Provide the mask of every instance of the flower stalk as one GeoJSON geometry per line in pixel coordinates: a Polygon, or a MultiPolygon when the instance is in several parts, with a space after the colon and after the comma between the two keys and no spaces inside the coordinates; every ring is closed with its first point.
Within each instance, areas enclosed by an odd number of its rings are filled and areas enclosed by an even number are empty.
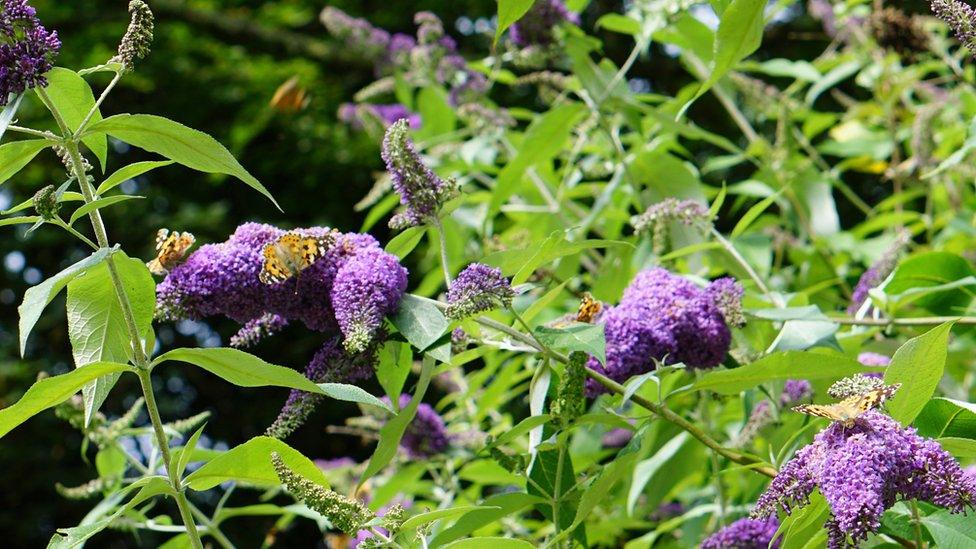
{"type": "MultiPolygon", "coordinates": [[[[109,255],[105,260],[131,342],[133,351],[133,359],[157,443],[188,538],[195,549],[202,549],[203,546],[179,477],[172,465],[168,438],[164,431],[162,422],[155,399],[150,376],[150,365],[135,320],[131,303],[126,293],[113,257],[109,255]]],[[[88,179],[78,145],[78,141],[43,88],[37,87],[36,91],[39,97],[52,113],[60,129],[64,133],[63,145],[67,153],[72,174],[77,180],[86,204],[95,201],[94,192],[88,179]]],[[[106,230],[100,212],[96,209],[88,214],[99,248],[106,248],[110,246],[106,230]]]]}

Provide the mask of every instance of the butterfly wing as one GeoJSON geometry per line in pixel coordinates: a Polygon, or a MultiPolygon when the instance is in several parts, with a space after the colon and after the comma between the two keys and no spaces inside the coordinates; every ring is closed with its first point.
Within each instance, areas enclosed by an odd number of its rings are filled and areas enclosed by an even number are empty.
{"type": "Polygon", "coordinates": [[[881,406],[887,400],[892,397],[902,384],[898,383],[897,384],[882,386],[872,390],[862,395],[855,397],[857,401],[855,405],[859,415],[867,411],[881,406]]]}
{"type": "Polygon", "coordinates": [[[801,413],[814,416],[821,417],[834,421],[842,420],[841,419],[838,408],[841,403],[837,404],[824,405],[812,404],[804,404],[793,407],[792,410],[801,413]]]}
{"type": "Polygon", "coordinates": [[[294,273],[289,264],[285,261],[283,257],[287,249],[282,246],[281,239],[277,241],[271,242],[264,246],[262,254],[264,260],[262,268],[259,274],[259,280],[265,284],[276,284],[284,281],[291,277],[294,273]]]}
{"type": "Polygon", "coordinates": [[[155,248],[158,256],[145,264],[152,274],[161,276],[167,274],[168,268],[164,261],[167,249],[173,246],[177,240],[178,232],[171,235],[168,229],[163,228],[158,230],[156,235],[155,248]]]}
{"type": "Polygon", "coordinates": [[[583,295],[576,317],[577,322],[592,323],[600,313],[602,309],[602,303],[594,298],[589,292],[588,292],[583,295]]]}

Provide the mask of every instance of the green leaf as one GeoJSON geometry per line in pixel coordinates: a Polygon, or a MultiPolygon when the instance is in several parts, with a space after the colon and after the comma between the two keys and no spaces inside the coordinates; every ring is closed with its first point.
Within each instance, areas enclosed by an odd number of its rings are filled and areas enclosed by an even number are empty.
{"type": "Polygon", "coordinates": [[[510,26],[526,14],[533,4],[535,0],[497,0],[498,5],[497,10],[497,26],[493,41],[493,45],[497,44],[499,39],[510,26]]]}
{"type": "Polygon", "coordinates": [[[812,380],[838,378],[864,372],[866,368],[857,361],[842,355],[807,351],[787,351],[774,353],[754,362],[738,368],[712,371],[706,374],[692,386],[696,390],[709,390],[722,394],[734,394],[767,382],[794,378],[812,380]]]}
{"type": "Polygon", "coordinates": [[[416,140],[423,141],[455,131],[457,115],[455,113],[455,108],[451,106],[447,93],[442,87],[426,86],[419,91],[417,99],[417,108],[423,123],[416,133],[416,140]]]}
{"type": "Polygon", "coordinates": [[[402,524],[401,529],[405,530],[419,527],[429,523],[457,516],[473,511],[489,509],[500,509],[500,507],[480,506],[462,506],[453,508],[435,510],[416,515],[408,519],[402,524]]]}
{"type": "Polygon", "coordinates": [[[572,130],[588,109],[580,103],[569,103],[554,108],[535,120],[527,129],[517,153],[502,170],[497,178],[496,185],[491,197],[490,212],[496,212],[517,189],[525,173],[530,167],[549,161],[561,151],[572,130]]]}
{"type": "Polygon", "coordinates": [[[255,356],[240,350],[231,348],[181,348],[164,353],[153,361],[154,366],[167,361],[179,361],[196,365],[233,384],[243,387],[257,387],[272,386],[296,389],[319,394],[325,394],[324,390],[300,373],[292,369],[271,364],[255,356]]]}
{"type": "Polygon", "coordinates": [[[533,429],[547,423],[552,419],[550,415],[546,414],[530,416],[521,421],[516,425],[495,439],[490,446],[494,447],[506,444],[528,433],[533,429]]]}
{"type": "MultiPolygon", "coordinates": [[[[80,367],[93,362],[126,362],[133,358],[132,342],[107,262],[100,262],[71,280],[67,285],[67,296],[66,305],[69,334],[75,366],[80,367]]],[[[117,252],[111,257],[130,304],[136,327],[141,338],[145,338],[151,327],[155,305],[155,281],[142,261],[126,257],[122,252],[117,252]]],[[[118,379],[119,373],[95,381],[83,389],[86,425],[99,408],[118,379]]]]}
{"type": "Polygon", "coordinates": [[[405,431],[413,419],[427,389],[433,372],[434,363],[432,358],[425,357],[423,363],[419,380],[412,399],[408,405],[387,421],[380,431],[378,444],[372,455],[366,468],[359,480],[360,486],[386,466],[396,454],[400,441],[405,431]]]}
{"type": "MultiPolygon", "coordinates": [[[[633,476],[627,499],[627,515],[632,517],[639,498],[643,492],[645,487],[667,462],[671,460],[688,440],[687,432],[682,432],[660,447],[654,455],[638,463],[632,468],[633,476]]],[[[631,440],[638,439],[635,435],[631,440]]]]}
{"type": "Polygon", "coordinates": [[[943,374],[947,353],[948,337],[954,322],[948,322],[930,330],[924,334],[908,341],[897,350],[885,372],[885,382],[890,385],[901,382],[902,386],[886,405],[890,415],[904,425],[910,425],[934,393],[943,374]]]}
{"type": "Polygon", "coordinates": [[[22,93],[15,96],[12,94],[8,96],[8,102],[0,111],[0,138],[2,138],[10,124],[14,119],[25,94],[22,93]]]}
{"type": "Polygon", "coordinates": [[[161,155],[185,166],[202,172],[224,174],[236,177],[268,198],[278,207],[277,203],[265,187],[244,168],[223,145],[207,134],[162,117],[142,114],[120,114],[108,118],[89,127],[88,132],[95,133],[105,133],[129,144],[161,155]]]}
{"type": "Polygon", "coordinates": [[[908,295],[913,303],[939,315],[951,315],[966,307],[972,300],[972,292],[950,285],[957,281],[970,282],[976,273],[968,261],[962,257],[948,252],[937,251],[913,255],[905,259],[899,264],[890,281],[884,288],[886,294],[891,296],[908,295]],[[908,293],[926,288],[942,291],[918,295],[908,293]],[[938,287],[948,285],[943,288],[938,287]]]}
{"type": "Polygon", "coordinates": [[[945,398],[932,398],[925,405],[914,421],[915,426],[920,434],[929,438],[958,437],[976,439],[976,404],[945,398]]]}
{"type": "Polygon", "coordinates": [[[389,341],[381,349],[376,370],[376,375],[387,396],[393,399],[397,399],[401,393],[405,382],[410,372],[413,361],[413,354],[409,345],[405,343],[389,341]]]}
{"type": "Polygon", "coordinates": [[[96,456],[95,463],[99,477],[106,478],[113,478],[120,477],[124,474],[128,462],[125,452],[118,445],[114,444],[105,447],[98,452],[96,456]]]}
{"type": "MultiPolygon", "coordinates": [[[[95,105],[95,97],[88,83],[78,74],[66,68],[55,67],[45,75],[48,81],[48,86],[44,89],[52,103],[70,130],[75,132],[88,114],[95,105]]],[[[82,138],[82,142],[91,150],[98,160],[103,172],[106,166],[107,150],[107,137],[103,134],[91,134],[82,138]]],[[[93,124],[103,120],[100,112],[96,110],[89,123],[93,124]]]]}
{"type": "Polygon", "coordinates": [[[385,251],[396,256],[401,259],[405,258],[421,241],[425,233],[425,227],[410,227],[395,236],[385,247],[385,251]]]}
{"type": "Polygon", "coordinates": [[[537,547],[526,541],[512,538],[494,537],[476,537],[456,541],[446,546],[445,549],[531,549],[537,547]]]}
{"type": "Polygon", "coordinates": [[[537,327],[534,331],[535,337],[543,344],[555,350],[570,352],[579,351],[595,357],[602,363],[606,362],[605,339],[604,328],[602,324],[579,323],[575,322],[565,327],[559,328],[552,328],[544,326],[537,327]]]}
{"type": "Polygon", "coordinates": [[[25,293],[23,301],[18,308],[20,318],[19,325],[20,353],[24,355],[28,336],[38,320],[43,310],[70,281],[82,271],[101,262],[113,249],[103,248],[98,250],[88,257],[70,266],[39,284],[28,289],[25,293]]]}
{"type": "Polygon", "coordinates": [[[4,219],[0,219],[0,226],[6,226],[20,224],[32,224],[42,220],[41,216],[19,216],[21,217],[16,217],[4,219]]]}
{"type": "Polygon", "coordinates": [[[976,459],[976,440],[968,438],[963,438],[947,437],[937,439],[937,441],[943,448],[954,456],[959,459],[965,459],[969,460],[976,459]]]}
{"type": "Polygon", "coordinates": [[[608,465],[606,465],[591,483],[589,487],[582,493],[573,523],[567,530],[573,530],[590,516],[600,502],[612,496],[612,488],[634,470],[634,465],[638,458],[644,439],[644,434],[646,429],[642,428],[608,465]]]}
{"type": "Polygon", "coordinates": [[[860,70],[862,61],[858,60],[852,60],[841,64],[835,67],[831,70],[822,78],[817,81],[808,91],[804,101],[811,106],[821,94],[832,87],[851,76],[860,70]]]}
{"type": "Polygon", "coordinates": [[[44,139],[38,139],[34,140],[24,140],[11,142],[0,146],[0,185],[8,180],[25,166],[42,150],[51,145],[50,142],[44,139]]]}
{"type": "Polygon", "coordinates": [[[805,548],[807,543],[812,539],[816,539],[823,531],[823,526],[829,515],[829,508],[826,501],[819,491],[815,491],[810,497],[810,503],[797,510],[793,511],[780,525],[776,535],[783,533],[780,549],[798,549],[805,548]]]}
{"type": "Polygon", "coordinates": [[[74,211],[70,217],[68,224],[73,225],[77,220],[91,212],[122,202],[132,199],[142,199],[142,196],[126,195],[116,195],[95,200],[83,205],[74,211]]]}
{"type": "Polygon", "coordinates": [[[338,383],[322,383],[317,385],[325,395],[337,400],[352,402],[368,405],[375,406],[391,412],[393,411],[392,407],[360,387],[353,385],[338,383]]]}
{"type": "Polygon", "coordinates": [[[323,472],[309,459],[282,441],[268,436],[258,436],[216,457],[186,477],[184,484],[197,491],[207,490],[226,481],[235,481],[254,486],[279,486],[280,482],[272,465],[271,455],[274,451],[280,454],[285,464],[296,473],[324,487],[329,487],[329,483],[323,472]]]}
{"type": "Polygon", "coordinates": [[[446,332],[449,322],[437,306],[428,300],[417,297],[411,294],[407,294],[401,299],[397,313],[391,320],[393,324],[414,347],[421,351],[425,350],[446,332]]]}
{"type": "Polygon", "coordinates": [[[190,462],[199,440],[206,426],[206,423],[198,428],[188,440],[184,446],[175,457],[176,477],[182,477],[186,467],[190,462]]]}
{"type": "MultiPolygon", "coordinates": [[[[540,449],[536,455],[529,472],[529,476],[534,482],[529,484],[527,488],[529,494],[547,498],[547,503],[537,505],[536,509],[550,522],[554,520],[552,504],[555,500],[558,491],[559,523],[557,527],[560,531],[569,529],[575,521],[580,498],[579,491],[570,492],[576,483],[576,474],[574,470],[572,457],[565,445],[554,448],[550,444],[548,449],[540,449]]],[[[584,546],[588,546],[584,528],[577,528],[573,533],[574,539],[584,546]]]]}
{"type": "Polygon", "coordinates": [[[953,514],[945,510],[940,510],[920,518],[922,523],[928,531],[936,545],[940,549],[967,549],[976,546],[976,521],[973,521],[972,517],[961,514],[953,514]]]}
{"type": "Polygon", "coordinates": [[[19,401],[12,405],[0,410],[0,437],[4,436],[16,427],[31,417],[44,410],[60,404],[75,394],[85,385],[93,380],[106,375],[132,370],[130,366],[124,364],[108,362],[99,362],[90,364],[61,375],[45,378],[34,383],[19,401]]]}
{"type": "Polygon", "coordinates": [[[448,543],[459,539],[485,526],[497,523],[501,518],[520,511],[532,505],[545,503],[545,499],[524,493],[514,492],[497,494],[488,497],[482,503],[483,509],[471,511],[463,516],[451,526],[439,532],[431,542],[429,547],[441,547],[448,543]]]}
{"type": "Polygon", "coordinates": [[[171,159],[164,161],[148,161],[133,163],[119,169],[101,183],[96,191],[96,195],[102,195],[128,180],[133,179],[141,175],[157,168],[168,166],[174,163],[171,159]]]}
{"type": "MultiPolygon", "coordinates": [[[[5,215],[22,211],[33,208],[33,197],[32,197],[14,206],[7,210],[0,212],[0,215],[5,215]]],[[[63,202],[84,201],[83,195],[77,192],[71,191],[67,191],[62,193],[58,202],[63,202]]]]}
{"type": "Polygon", "coordinates": [[[699,88],[694,97],[681,108],[678,118],[682,117],[684,113],[693,102],[703,95],[741,61],[758,49],[761,42],[764,25],[763,11],[767,4],[766,0],[733,0],[722,14],[715,37],[713,59],[708,78],[699,88]]]}

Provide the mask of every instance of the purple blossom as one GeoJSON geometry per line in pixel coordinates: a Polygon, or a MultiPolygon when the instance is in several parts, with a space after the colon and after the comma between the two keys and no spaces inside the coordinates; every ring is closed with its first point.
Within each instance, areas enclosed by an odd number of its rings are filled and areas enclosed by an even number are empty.
{"type": "Polygon", "coordinates": [[[368,59],[377,60],[385,56],[391,40],[391,36],[387,31],[375,27],[364,19],[352,17],[338,8],[328,6],[320,13],[320,20],[330,33],[336,38],[345,42],[346,49],[368,59]]]}
{"type": "Polygon", "coordinates": [[[662,522],[681,515],[686,511],[683,505],[679,502],[670,502],[660,504],[656,510],[650,515],[649,520],[653,522],[662,522]]]}
{"type": "MultiPolygon", "coordinates": [[[[605,310],[600,320],[604,325],[606,338],[606,365],[602,365],[592,357],[588,366],[619,382],[654,369],[657,361],[672,364],[681,362],[693,369],[714,367],[721,363],[727,354],[732,335],[712,293],[660,267],[640,272],[625,291],[620,303],[605,310]]],[[[601,386],[589,379],[587,389],[591,397],[604,391],[601,386]]]]}
{"type": "Polygon", "coordinates": [[[848,311],[849,314],[857,314],[868,299],[870,290],[881,284],[894,270],[897,265],[902,249],[907,245],[908,238],[904,233],[899,235],[891,245],[874,264],[861,275],[853,291],[848,311]]]}
{"type": "MultiPolygon", "coordinates": [[[[163,320],[195,319],[222,315],[245,325],[268,315],[277,316],[275,323],[299,321],[311,329],[333,335],[341,333],[352,350],[361,350],[378,332],[383,317],[396,309],[405,289],[407,272],[392,255],[386,254],[372,236],[352,233],[337,235],[335,244],[317,261],[298,275],[279,284],[269,285],[259,282],[258,275],[263,265],[262,248],[285,232],[268,224],[245,223],[224,243],[204,245],[190,255],[184,263],[175,267],[157,287],[157,316],[163,320]]],[[[296,231],[303,234],[323,236],[331,231],[326,228],[314,227],[296,231]]]]}
{"type": "Polygon", "coordinates": [[[808,399],[812,396],[813,390],[809,381],[803,380],[786,380],[783,392],[780,397],[780,406],[783,407],[808,399]]]}
{"type": "Polygon", "coordinates": [[[340,106],[338,114],[339,119],[356,129],[361,129],[363,125],[363,116],[370,117],[380,122],[386,128],[401,119],[406,119],[411,129],[415,130],[420,128],[422,122],[419,114],[410,111],[403,105],[398,103],[390,104],[361,104],[345,103],[340,106]]]}
{"type": "Polygon", "coordinates": [[[230,340],[230,346],[237,348],[245,348],[252,347],[266,337],[273,335],[284,329],[287,325],[288,321],[282,317],[275,314],[267,313],[259,317],[248,321],[230,340]]]}
{"type": "Polygon", "coordinates": [[[383,144],[382,156],[393,181],[393,185],[399,195],[403,210],[390,219],[390,228],[400,229],[424,224],[431,219],[435,219],[442,204],[456,195],[456,189],[453,182],[446,182],[437,176],[424,162],[416,151],[408,133],[408,121],[401,119],[388,128],[383,144]]]}
{"type": "Polygon", "coordinates": [[[805,505],[812,491],[817,487],[830,505],[831,515],[826,524],[829,548],[839,548],[858,543],[880,527],[881,516],[898,498],[923,500],[957,513],[962,512],[976,501],[976,479],[966,476],[957,461],[933,440],[918,436],[914,428],[902,426],[890,417],[876,411],[869,411],[860,417],[851,429],[836,422],[816,435],[812,443],[798,451],[794,458],[785,464],[757,503],[754,517],[761,518],[773,516],[779,509],[789,514],[793,508],[805,505]]]}
{"type": "MultiPolygon", "coordinates": [[[[339,340],[335,338],[326,342],[315,354],[305,370],[305,376],[316,383],[355,383],[369,377],[373,370],[374,353],[368,352],[351,355],[344,351],[339,340]]],[[[304,423],[324,398],[322,394],[310,393],[298,390],[292,390],[278,416],[265,432],[269,436],[282,439],[288,436],[304,423]]]]}
{"type": "Polygon", "coordinates": [[[562,0],[538,0],[526,14],[509,28],[509,37],[514,44],[519,47],[526,47],[534,45],[548,45],[554,41],[553,28],[560,23],[567,22],[579,25],[580,20],[578,15],[568,10],[562,0]]]}
{"type": "MultiPolygon", "coordinates": [[[[441,417],[429,404],[420,403],[414,417],[400,441],[400,447],[411,459],[420,459],[433,457],[444,452],[450,445],[451,438],[441,417]]],[[[399,401],[399,408],[402,409],[409,405],[412,397],[408,394],[401,394],[399,401]]],[[[388,397],[384,397],[384,402],[391,403],[388,397]]]]}
{"type": "Polygon", "coordinates": [[[399,263],[396,257],[378,248],[364,250],[349,258],[337,271],[330,295],[336,319],[345,338],[344,345],[351,352],[363,352],[374,340],[376,335],[381,328],[384,317],[395,310],[407,287],[407,272],[399,263]]]}
{"type": "Polygon", "coordinates": [[[12,96],[38,86],[47,86],[47,81],[44,75],[54,67],[53,62],[59,51],[61,44],[56,31],[48,31],[36,16],[36,10],[28,4],[27,0],[0,0],[0,107],[5,106],[12,96]]]}
{"type": "Polygon", "coordinates": [[[510,306],[514,292],[508,279],[503,276],[501,270],[478,263],[473,263],[466,267],[451,284],[447,294],[448,307],[445,314],[451,319],[460,319],[497,308],[510,306]]]}
{"type": "Polygon", "coordinates": [[[742,518],[721,529],[701,543],[700,549],[765,549],[769,547],[776,549],[780,544],[779,540],[769,545],[779,526],[779,520],[774,516],[764,519],[742,518]]]}
{"type": "Polygon", "coordinates": [[[957,39],[969,49],[972,55],[976,55],[976,11],[966,3],[955,0],[931,0],[931,10],[952,29],[957,39]]]}
{"type": "Polygon", "coordinates": [[[602,438],[602,445],[606,448],[622,448],[628,444],[632,438],[634,433],[633,430],[626,428],[614,428],[604,434],[602,438]]]}
{"type": "Polygon", "coordinates": [[[862,365],[869,366],[883,367],[889,365],[891,361],[890,356],[872,352],[863,352],[858,355],[857,359],[862,365]]]}

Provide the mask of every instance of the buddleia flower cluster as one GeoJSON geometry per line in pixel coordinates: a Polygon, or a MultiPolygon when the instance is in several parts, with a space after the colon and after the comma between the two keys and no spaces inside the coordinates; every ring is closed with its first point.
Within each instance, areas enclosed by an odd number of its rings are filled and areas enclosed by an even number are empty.
{"type": "Polygon", "coordinates": [[[508,279],[503,276],[501,270],[479,263],[473,263],[466,267],[451,284],[448,290],[446,316],[451,319],[458,320],[480,313],[489,311],[501,307],[509,307],[514,296],[514,292],[508,279]]]}
{"type": "Polygon", "coordinates": [[[587,354],[580,352],[573,352],[570,356],[564,372],[559,384],[556,398],[551,405],[551,414],[563,427],[567,427],[576,419],[585,413],[585,396],[584,392],[586,377],[586,370],[587,354]]]}
{"type": "Polygon", "coordinates": [[[886,385],[881,377],[876,375],[859,373],[852,376],[843,378],[833,383],[827,390],[828,395],[835,399],[842,400],[850,397],[867,394],[871,391],[878,389],[886,385]]]}
{"type": "Polygon", "coordinates": [[[931,0],[931,10],[952,29],[958,41],[968,48],[971,54],[976,58],[976,11],[965,3],[958,0],[931,0]]]}
{"type": "MultiPolygon", "coordinates": [[[[323,347],[308,365],[306,372],[313,381],[352,382],[369,377],[377,344],[384,338],[383,325],[385,316],[396,310],[407,286],[407,272],[396,257],[384,251],[372,236],[353,233],[342,234],[323,227],[296,229],[298,233],[310,236],[335,235],[334,243],[321,258],[298,275],[278,284],[264,284],[258,279],[264,263],[262,249],[283,235],[285,231],[266,224],[247,223],[240,226],[226,242],[202,246],[187,257],[185,262],[173,268],[157,288],[157,317],[162,320],[200,319],[221,315],[245,325],[230,341],[239,346],[253,346],[263,337],[277,332],[290,322],[298,322],[325,335],[323,347]]],[[[307,404],[317,402],[310,397],[297,397],[293,393],[285,412],[299,408],[303,411],[276,423],[276,433],[282,437],[309,415],[307,404]]]]}
{"type": "Polygon", "coordinates": [[[362,504],[331,490],[325,488],[303,477],[288,467],[277,452],[272,452],[271,458],[274,469],[281,482],[293,496],[300,500],[311,509],[319,513],[328,519],[332,526],[350,536],[356,535],[368,523],[375,518],[375,514],[362,504]]]}
{"type": "Polygon", "coordinates": [[[906,233],[900,233],[892,244],[886,249],[880,258],[863,273],[853,291],[848,311],[849,314],[858,314],[868,301],[869,292],[884,282],[896,267],[902,252],[908,243],[908,237],[906,233]]]}
{"type": "Polygon", "coordinates": [[[955,513],[962,513],[976,502],[976,479],[965,474],[959,463],[934,440],[919,436],[914,428],[901,426],[897,421],[873,409],[859,417],[852,428],[847,428],[841,423],[834,423],[816,435],[811,444],[799,450],[793,458],[783,466],[758,501],[753,516],[760,519],[774,516],[780,510],[786,513],[807,504],[814,489],[818,489],[829,505],[831,515],[825,525],[828,532],[828,548],[854,547],[880,528],[882,514],[899,499],[925,501],[955,513]]]}
{"type": "Polygon", "coordinates": [[[117,55],[109,61],[121,63],[125,70],[133,70],[136,59],[145,59],[149,54],[154,35],[154,16],[149,6],[143,0],[132,0],[129,4],[129,10],[131,17],[130,23],[120,43],[117,55]]]}
{"type": "MultiPolygon", "coordinates": [[[[400,447],[408,457],[415,459],[429,458],[444,453],[450,446],[452,436],[447,431],[444,420],[429,404],[420,403],[413,418],[404,433],[399,443],[400,447]]],[[[398,403],[400,409],[405,408],[411,402],[411,394],[401,394],[398,403]]],[[[383,399],[387,404],[391,404],[390,398],[384,397],[383,399]]]]}
{"type": "Polygon", "coordinates": [[[651,233],[653,246],[656,253],[662,253],[667,248],[669,237],[669,225],[673,222],[680,222],[687,226],[692,226],[698,224],[705,225],[710,223],[710,216],[706,207],[696,200],[679,200],[675,198],[669,198],[650,206],[642,215],[633,218],[631,222],[637,234],[651,233]]]}
{"type": "Polygon", "coordinates": [[[923,52],[928,50],[929,37],[923,26],[923,21],[920,16],[907,14],[898,8],[887,7],[873,12],[868,20],[870,31],[879,46],[896,52],[901,56],[909,60],[913,59],[916,53],[923,52]]]}
{"type": "Polygon", "coordinates": [[[36,10],[25,0],[0,0],[0,107],[5,106],[12,97],[29,89],[46,86],[47,81],[44,75],[53,68],[55,58],[60,50],[61,44],[56,31],[48,31],[36,16],[36,10]]]}
{"type": "Polygon", "coordinates": [[[742,518],[726,526],[704,540],[699,549],[777,549],[780,545],[780,540],[771,543],[776,532],[779,527],[779,520],[774,516],[764,519],[742,518]]]}
{"type": "MultiPolygon", "coordinates": [[[[591,357],[588,366],[619,382],[655,369],[658,362],[668,364],[683,363],[691,369],[712,368],[721,363],[727,355],[732,338],[726,313],[735,321],[739,321],[735,300],[742,293],[735,281],[716,281],[704,289],[689,281],[660,267],[640,272],[626,289],[619,304],[605,309],[599,321],[604,326],[606,338],[606,365],[591,357]],[[720,305],[729,309],[724,315],[720,305]]],[[[587,381],[587,392],[590,397],[604,392],[603,387],[592,380],[587,381]]]]}
{"type": "MultiPolygon", "coordinates": [[[[393,75],[416,87],[434,85],[447,87],[449,103],[454,107],[483,99],[488,86],[487,80],[483,74],[472,69],[467,62],[458,52],[456,42],[445,33],[442,21],[432,12],[420,12],[415,15],[414,21],[418,28],[415,36],[399,33],[392,34],[374,26],[364,19],[353,17],[334,7],[327,7],[322,11],[320,19],[332,36],[344,42],[345,49],[373,63],[377,77],[385,84],[379,86],[392,96],[393,88],[390,84],[393,75]]],[[[372,91],[376,86],[371,84],[371,98],[379,94],[372,91]]]]}
{"type": "Polygon", "coordinates": [[[59,210],[61,205],[58,199],[57,190],[54,185],[48,185],[37,191],[33,197],[32,203],[37,214],[45,220],[52,220],[58,217],[59,210]]]}
{"type": "Polygon", "coordinates": [[[425,224],[436,219],[442,205],[457,195],[457,187],[453,180],[446,181],[437,176],[423,161],[410,138],[408,120],[402,119],[389,126],[383,142],[382,155],[393,182],[393,187],[399,195],[403,210],[391,218],[388,226],[397,230],[425,224]]]}

